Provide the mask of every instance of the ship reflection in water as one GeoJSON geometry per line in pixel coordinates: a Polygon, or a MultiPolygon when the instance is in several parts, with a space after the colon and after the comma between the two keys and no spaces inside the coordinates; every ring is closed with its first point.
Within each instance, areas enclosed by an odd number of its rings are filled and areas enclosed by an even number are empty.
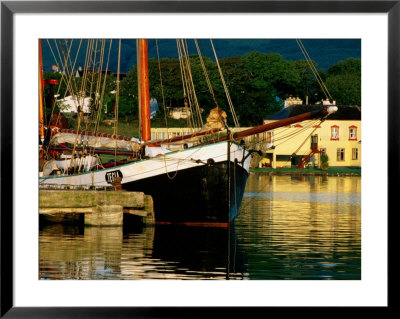
{"type": "Polygon", "coordinates": [[[194,279],[253,279],[257,280],[284,279],[344,279],[361,280],[361,177],[302,177],[250,175],[240,213],[232,228],[159,225],[152,227],[89,227],[54,224],[41,224],[39,236],[39,279],[194,279]]]}
{"type": "Polygon", "coordinates": [[[165,226],[145,227],[141,230],[124,229],[120,227],[77,227],[58,225],[45,225],[40,232],[40,279],[47,279],[242,279],[245,275],[243,255],[239,252],[234,228],[220,228],[176,226],[165,226]]]}

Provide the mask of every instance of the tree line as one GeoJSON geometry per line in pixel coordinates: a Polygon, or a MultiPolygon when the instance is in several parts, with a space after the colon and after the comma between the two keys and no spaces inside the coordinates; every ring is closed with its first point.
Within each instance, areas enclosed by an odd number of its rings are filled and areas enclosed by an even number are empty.
{"type": "MultiPolygon", "coordinates": [[[[250,126],[259,125],[264,118],[280,110],[283,106],[284,100],[290,96],[297,97],[310,104],[317,103],[326,97],[315,78],[307,61],[303,60],[285,60],[279,53],[267,53],[251,52],[242,56],[224,58],[219,60],[220,65],[229,93],[241,126],[250,126]]],[[[162,58],[161,60],[149,59],[149,71],[150,93],[151,97],[157,100],[159,109],[156,116],[164,119],[164,111],[166,107],[184,107],[184,92],[182,81],[181,69],[179,60],[174,58],[162,58]]],[[[361,106],[361,60],[357,58],[349,58],[330,67],[326,70],[318,69],[319,74],[337,105],[354,105],[361,106]]],[[[137,68],[135,64],[120,82],[118,108],[118,117],[122,120],[130,121],[138,118],[138,101],[137,68]]],[[[198,56],[189,56],[190,66],[197,98],[204,119],[208,116],[210,109],[214,108],[216,104],[211,94],[198,56]]],[[[218,106],[226,111],[229,119],[229,107],[216,62],[203,56],[204,63],[218,106]]],[[[103,106],[105,103],[110,115],[113,111],[116,97],[112,92],[116,86],[116,75],[108,75],[103,106]]],[[[60,74],[46,72],[44,78],[62,78],[60,74]]],[[[59,89],[60,96],[68,94],[64,82],[59,89]]],[[[76,88],[80,88],[82,79],[77,78],[75,82],[76,88]]],[[[86,95],[95,94],[87,88],[86,95]]]]}

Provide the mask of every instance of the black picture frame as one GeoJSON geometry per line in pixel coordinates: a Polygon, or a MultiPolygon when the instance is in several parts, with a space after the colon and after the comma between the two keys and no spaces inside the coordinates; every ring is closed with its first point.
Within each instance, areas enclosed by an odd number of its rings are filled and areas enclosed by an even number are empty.
{"type": "MultiPolygon", "coordinates": [[[[226,12],[251,13],[388,13],[388,19],[388,136],[388,194],[389,212],[396,210],[397,184],[399,180],[399,136],[400,126],[398,125],[400,105],[399,101],[400,83],[399,79],[400,67],[400,0],[391,1],[244,1],[195,1],[1,1],[1,144],[1,313],[1,317],[10,318],[152,318],[190,318],[210,315],[217,316],[244,315],[248,317],[272,312],[277,313],[283,310],[274,307],[264,308],[218,308],[164,307],[160,308],[128,307],[117,308],[113,307],[62,307],[14,307],[13,298],[13,153],[13,126],[14,120],[12,112],[13,95],[13,16],[17,13],[124,13],[128,12],[191,13],[222,13],[226,12]]],[[[297,311],[306,315],[309,309],[290,307],[289,311],[297,311]]],[[[388,306],[380,309],[389,310],[391,304],[389,296],[388,306]]],[[[388,213],[389,225],[394,224],[390,222],[392,216],[388,213]]],[[[391,240],[389,235],[388,242],[389,252],[391,240]]],[[[329,309],[334,313],[339,308],[329,309]]]]}

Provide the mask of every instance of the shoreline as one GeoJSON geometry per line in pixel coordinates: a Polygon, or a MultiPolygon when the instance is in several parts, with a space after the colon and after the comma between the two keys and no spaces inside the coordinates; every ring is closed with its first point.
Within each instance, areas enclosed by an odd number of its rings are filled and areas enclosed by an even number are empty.
{"type": "Polygon", "coordinates": [[[348,168],[328,168],[327,170],[315,169],[295,169],[283,168],[279,169],[265,168],[250,168],[249,173],[257,175],[264,175],[275,176],[273,175],[282,176],[341,176],[361,176],[361,168],[350,169],[348,168]]]}

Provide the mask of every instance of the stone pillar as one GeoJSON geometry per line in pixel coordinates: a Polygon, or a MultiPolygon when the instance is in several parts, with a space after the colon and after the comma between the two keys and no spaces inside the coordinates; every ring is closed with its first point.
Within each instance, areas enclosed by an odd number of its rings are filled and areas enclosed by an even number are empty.
{"type": "Polygon", "coordinates": [[[96,205],[93,209],[92,213],[85,213],[85,222],[84,220],[85,225],[94,226],[123,226],[123,207],[119,205],[100,205],[102,206],[96,205]]]}
{"type": "Polygon", "coordinates": [[[147,213],[147,214],[143,221],[147,225],[154,225],[155,223],[155,216],[153,202],[152,196],[148,195],[145,195],[144,202],[144,209],[147,213]]]}

